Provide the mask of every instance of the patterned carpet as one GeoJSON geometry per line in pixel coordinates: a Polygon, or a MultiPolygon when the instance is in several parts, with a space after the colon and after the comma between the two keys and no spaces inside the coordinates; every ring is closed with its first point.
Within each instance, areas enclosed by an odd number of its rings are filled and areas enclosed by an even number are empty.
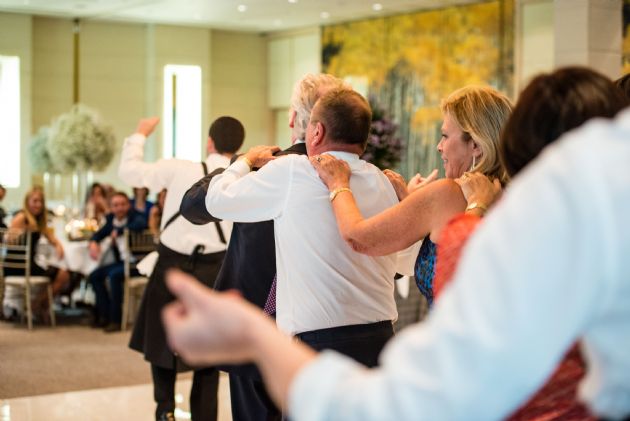
{"type": "MultiPolygon", "coordinates": [[[[151,383],[149,364],[143,360],[143,356],[127,347],[130,332],[124,332],[107,334],[99,329],[93,329],[85,325],[85,319],[74,319],[61,317],[57,328],[36,324],[33,331],[28,331],[25,324],[0,322],[0,399],[99,388],[151,383]]],[[[182,378],[190,377],[186,373],[182,378]]]]}

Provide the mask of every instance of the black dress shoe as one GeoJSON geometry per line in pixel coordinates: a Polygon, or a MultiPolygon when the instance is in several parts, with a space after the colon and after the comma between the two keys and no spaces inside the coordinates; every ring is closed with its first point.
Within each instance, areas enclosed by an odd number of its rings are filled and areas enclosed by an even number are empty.
{"type": "Polygon", "coordinates": [[[162,412],[156,417],[156,421],[176,421],[176,419],[173,412],[162,412]]]}
{"type": "Polygon", "coordinates": [[[119,323],[109,323],[108,325],[104,327],[104,332],[108,333],[117,332],[121,331],[121,324],[119,323]]]}

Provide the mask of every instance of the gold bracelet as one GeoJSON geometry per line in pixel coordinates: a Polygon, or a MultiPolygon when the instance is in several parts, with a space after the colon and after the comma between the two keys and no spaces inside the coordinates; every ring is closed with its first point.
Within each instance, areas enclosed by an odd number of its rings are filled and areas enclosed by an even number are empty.
{"type": "Polygon", "coordinates": [[[466,207],[465,211],[468,211],[476,209],[480,209],[482,212],[482,214],[485,214],[487,212],[488,208],[484,205],[478,202],[472,202],[466,207]]]}
{"type": "Polygon", "coordinates": [[[241,158],[248,166],[250,170],[250,172],[253,168],[253,164],[244,154],[241,158]]]}
{"type": "Polygon", "coordinates": [[[331,192],[330,191],[329,199],[331,203],[336,197],[339,193],[344,192],[350,192],[352,195],[352,191],[350,188],[346,187],[344,187],[335,189],[331,192]]]}

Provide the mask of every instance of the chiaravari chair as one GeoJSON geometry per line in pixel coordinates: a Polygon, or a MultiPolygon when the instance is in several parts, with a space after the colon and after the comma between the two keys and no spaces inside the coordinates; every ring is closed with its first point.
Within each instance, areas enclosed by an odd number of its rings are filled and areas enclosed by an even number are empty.
{"type": "Polygon", "coordinates": [[[125,228],[124,233],[125,243],[128,249],[124,261],[124,274],[125,276],[124,287],[121,330],[126,331],[131,315],[135,318],[136,308],[136,304],[141,298],[144,288],[148,282],[148,277],[144,276],[132,276],[131,271],[142,258],[156,249],[155,236],[148,230],[139,233],[131,232],[125,228]]]}
{"type": "Polygon", "coordinates": [[[24,298],[28,329],[32,330],[33,319],[32,306],[32,291],[34,286],[39,285],[44,286],[47,290],[49,308],[51,325],[54,327],[56,324],[53,302],[51,279],[46,276],[35,276],[31,275],[31,266],[32,264],[31,251],[36,246],[32,244],[32,233],[28,231],[21,233],[8,229],[0,229],[0,275],[1,279],[0,284],[13,286],[24,290],[24,298]],[[9,275],[5,276],[6,269],[17,269],[23,271],[23,275],[9,275]]]}

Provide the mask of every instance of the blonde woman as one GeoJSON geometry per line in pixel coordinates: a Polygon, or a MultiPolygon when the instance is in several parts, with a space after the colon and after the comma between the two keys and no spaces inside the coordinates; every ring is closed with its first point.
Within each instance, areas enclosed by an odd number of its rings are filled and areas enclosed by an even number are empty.
{"type": "MultiPolygon", "coordinates": [[[[21,235],[29,231],[31,238],[31,275],[40,276],[49,276],[53,281],[52,287],[54,295],[58,292],[65,286],[69,279],[69,275],[68,270],[51,267],[45,269],[38,265],[35,261],[36,248],[41,235],[45,236],[51,246],[53,246],[59,259],[63,259],[64,251],[62,245],[55,236],[53,230],[48,227],[44,192],[42,188],[35,186],[25,195],[23,208],[15,214],[9,227],[10,231],[15,235],[21,235]]],[[[47,301],[46,291],[43,291],[36,299],[34,306],[35,311],[40,313],[46,317],[47,301]]],[[[24,269],[6,268],[5,275],[24,275],[24,269]]]]}
{"type": "MultiPolygon", "coordinates": [[[[311,162],[331,192],[332,204],[341,235],[356,251],[370,255],[386,255],[404,249],[420,240],[424,239],[414,270],[417,286],[431,305],[433,300],[432,280],[434,276],[436,242],[442,228],[453,216],[466,210],[467,203],[458,184],[454,181],[469,171],[480,172],[490,177],[505,181],[505,174],[498,159],[498,145],[501,130],[511,112],[512,104],[507,97],[490,87],[470,86],[455,91],[442,102],[443,121],[441,139],[437,147],[443,161],[446,178],[429,184],[408,194],[398,178],[389,174],[402,202],[379,214],[367,219],[363,217],[351,192],[351,173],[347,164],[329,155],[311,156],[311,162]]],[[[468,208],[475,207],[483,208],[483,204],[472,204],[468,208]]]]}

